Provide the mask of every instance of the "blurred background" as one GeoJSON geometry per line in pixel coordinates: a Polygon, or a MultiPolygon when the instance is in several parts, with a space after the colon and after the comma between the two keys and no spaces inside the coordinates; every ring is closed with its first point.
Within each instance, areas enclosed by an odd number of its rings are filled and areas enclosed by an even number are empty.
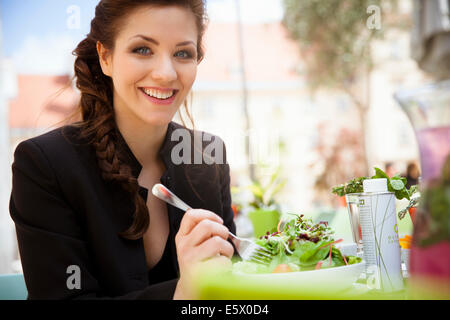
{"type": "MultiPolygon", "coordinates": [[[[248,213],[261,208],[277,209],[283,214],[302,213],[316,220],[327,220],[344,240],[351,243],[352,238],[345,200],[331,193],[331,188],[356,177],[374,175],[373,166],[406,176],[407,165],[420,165],[414,132],[406,116],[392,97],[398,89],[418,87],[433,80],[432,76],[421,68],[420,46],[422,42],[416,31],[422,12],[412,0],[385,1],[249,0],[206,0],[210,23],[205,37],[206,56],[200,67],[193,90],[191,111],[196,129],[219,135],[225,141],[231,170],[233,199],[238,234],[249,236],[254,234],[248,213]]],[[[0,178],[3,182],[0,186],[0,273],[21,272],[14,227],[8,209],[11,186],[11,166],[15,148],[19,142],[58,127],[77,105],[78,93],[74,87],[61,91],[73,75],[74,57],[70,54],[89,31],[97,0],[0,0],[0,178]]],[[[410,216],[399,221],[400,234],[410,234],[412,226],[410,216]]],[[[448,13],[448,1],[435,1],[444,4],[448,13]]]]}

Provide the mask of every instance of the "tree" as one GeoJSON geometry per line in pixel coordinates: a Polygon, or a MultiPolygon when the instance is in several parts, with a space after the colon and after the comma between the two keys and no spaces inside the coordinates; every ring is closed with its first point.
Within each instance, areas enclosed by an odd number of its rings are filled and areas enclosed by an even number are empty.
{"type": "Polygon", "coordinates": [[[369,174],[368,158],[366,148],[367,115],[370,105],[370,73],[374,67],[371,50],[373,40],[383,38],[385,30],[392,26],[408,26],[404,19],[390,19],[390,15],[385,16],[384,12],[396,12],[396,1],[366,0],[283,0],[284,12],[283,23],[293,39],[297,41],[306,66],[305,75],[313,92],[320,88],[337,89],[347,94],[355,106],[359,116],[362,139],[362,162],[365,174],[369,174]]]}
{"type": "Polygon", "coordinates": [[[351,178],[365,176],[362,158],[362,137],[355,131],[345,128],[340,128],[336,134],[338,138],[332,143],[326,138],[330,136],[326,132],[327,125],[324,122],[318,125],[318,142],[316,147],[317,155],[323,160],[320,162],[315,160],[311,162],[309,167],[311,170],[321,169],[315,182],[314,187],[316,191],[316,197],[315,201],[336,207],[338,199],[330,192],[332,186],[340,185],[351,178]]]}

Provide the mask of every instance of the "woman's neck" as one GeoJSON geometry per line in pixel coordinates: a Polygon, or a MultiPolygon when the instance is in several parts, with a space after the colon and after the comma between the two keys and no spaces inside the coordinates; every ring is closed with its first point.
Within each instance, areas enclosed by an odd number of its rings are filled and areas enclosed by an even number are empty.
{"type": "Polygon", "coordinates": [[[128,121],[119,117],[119,119],[116,118],[118,128],[124,139],[132,152],[142,167],[150,166],[160,159],[157,158],[159,157],[158,153],[164,142],[168,127],[168,124],[160,125],[154,125],[138,123],[132,121],[128,121]]]}

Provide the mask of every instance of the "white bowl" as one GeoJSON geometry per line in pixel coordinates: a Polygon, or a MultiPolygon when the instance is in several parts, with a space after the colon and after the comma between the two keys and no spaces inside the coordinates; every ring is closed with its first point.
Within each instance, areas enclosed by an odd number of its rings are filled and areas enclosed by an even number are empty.
{"type": "Polygon", "coordinates": [[[350,287],[353,285],[364,270],[365,263],[363,260],[362,262],[350,265],[314,270],[293,272],[279,273],[247,274],[249,273],[233,272],[234,275],[238,277],[243,277],[247,280],[252,280],[260,282],[275,283],[279,286],[282,285],[314,288],[319,287],[331,291],[339,291],[350,287]]]}

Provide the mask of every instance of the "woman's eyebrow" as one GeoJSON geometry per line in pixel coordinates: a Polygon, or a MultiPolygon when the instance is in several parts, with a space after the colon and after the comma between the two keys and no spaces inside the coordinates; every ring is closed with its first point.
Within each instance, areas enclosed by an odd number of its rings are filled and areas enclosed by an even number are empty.
{"type": "MultiPolygon", "coordinates": [[[[152,38],[147,36],[141,35],[137,35],[130,38],[130,40],[136,38],[141,38],[146,41],[153,43],[156,45],[159,45],[159,42],[152,38]]],[[[180,43],[179,43],[175,46],[183,46],[191,44],[195,46],[197,45],[192,41],[185,41],[180,43]]]]}

